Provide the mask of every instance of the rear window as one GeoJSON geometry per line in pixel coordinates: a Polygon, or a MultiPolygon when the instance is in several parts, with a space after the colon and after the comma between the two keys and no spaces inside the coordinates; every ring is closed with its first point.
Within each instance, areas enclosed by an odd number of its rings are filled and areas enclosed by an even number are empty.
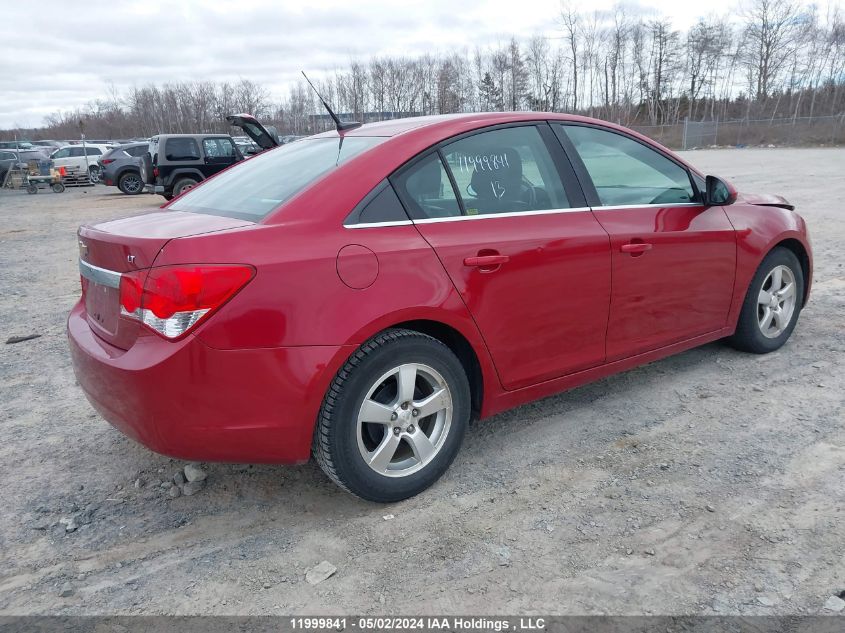
{"type": "Polygon", "coordinates": [[[290,144],[258,155],[223,173],[184,195],[168,208],[173,210],[195,212],[244,219],[257,222],[319,178],[344,162],[384,141],[386,137],[347,137],[343,139],[333,138],[318,138],[290,144]]]}

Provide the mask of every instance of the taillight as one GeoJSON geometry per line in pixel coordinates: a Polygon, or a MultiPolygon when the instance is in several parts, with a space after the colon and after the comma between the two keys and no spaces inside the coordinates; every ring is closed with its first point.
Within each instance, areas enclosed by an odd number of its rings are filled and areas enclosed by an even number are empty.
{"type": "Polygon", "coordinates": [[[120,294],[121,314],[138,320],[157,333],[169,339],[175,339],[184,335],[226,302],[252,278],[255,271],[250,265],[208,265],[198,264],[159,267],[143,271],[124,273],[120,281],[120,294]]]}
{"type": "Polygon", "coordinates": [[[103,165],[107,165],[115,161],[117,159],[103,159],[100,161],[103,165]]]}
{"type": "Polygon", "coordinates": [[[159,176],[159,172],[158,167],[154,167],[152,171],[153,176],[157,178],[159,176]]]}

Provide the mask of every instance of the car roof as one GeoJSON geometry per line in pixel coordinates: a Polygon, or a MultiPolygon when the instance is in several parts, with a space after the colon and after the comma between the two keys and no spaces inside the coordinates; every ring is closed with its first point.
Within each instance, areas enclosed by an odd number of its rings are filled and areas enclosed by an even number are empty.
{"type": "MultiPolygon", "coordinates": [[[[615,130],[638,139],[649,146],[658,148],[681,164],[685,164],[696,173],[700,173],[675,153],[649,138],[635,131],[607,121],[573,114],[525,111],[521,112],[495,112],[436,115],[396,119],[371,123],[343,132],[343,136],[367,136],[390,137],[394,139],[383,145],[391,146],[402,138],[402,144],[416,147],[415,153],[454,136],[486,127],[504,124],[524,122],[555,121],[596,125],[611,130],[615,130]]],[[[318,138],[339,138],[339,133],[335,130],[308,137],[306,140],[318,138]]]]}
{"type": "MultiPolygon", "coordinates": [[[[551,120],[569,120],[592,121],[605,124],[605,122],[569,114],[541,112],[487,112],[485,113],[466,113],[424,116],[393,119],[365,124],[358,128],[343,132],[347,136],[381,136],[392,137],[413,130],[424,128],[428,131],[434,132],[439,128],[447,128],[464,127],[468,130],[478,127],[524,121],[551,120]]],[[[335,130],[316,135],[318,137],[329,137],[338,135],[335,130]]]]}

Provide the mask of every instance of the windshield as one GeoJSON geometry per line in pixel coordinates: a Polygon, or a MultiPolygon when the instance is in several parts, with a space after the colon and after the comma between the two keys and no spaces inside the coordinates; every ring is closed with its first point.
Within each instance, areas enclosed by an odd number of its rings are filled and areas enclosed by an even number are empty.
{"type": "Polygon", "coordinates": [[[337,138],[321,138],[305,140],[265,152],[222,174],[198,188],[187,193],[168,208],[175,210],[202,213],[258,221],[338,165],[384,141],[385,137],[343,137],[337,138]]]}

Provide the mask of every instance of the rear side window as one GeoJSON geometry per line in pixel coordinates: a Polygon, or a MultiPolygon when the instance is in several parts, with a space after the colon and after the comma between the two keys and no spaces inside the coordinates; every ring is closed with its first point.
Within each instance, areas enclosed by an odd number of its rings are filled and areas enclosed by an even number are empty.
{"type": "Polygon", "coordinates": [[[199,160],[200,158],[198,146],[194,138],[167,138],[165,144],[165,158],[169,161],[186,161],[199,160]]]}
{"type": "Polygon", "coordinates": [[[124,150],[129,156],[135,157],[139,157],[144,155],[148,151],[149,147],[148,145],[138,145],[140,146],[129,147],[124,150]]]}
{"type": "Polygon", "coordinates": [[[88,156],[97,156],[102,155],[102,151],[98,148],[92,147],[86,147],[85,150],[88,156]]]}
{"type": "Polygon", "coordinates": [[[360,224],[365,224],[408,221],[408,217],[399,199],[390,183],[386,180],[381,183],[357,205],[344,222],[345,226],[352,226],[360,224]]]}
{"type": "Polygon", "coordinates": [[[602,206],[629,205],[674,204],[695,202],[695,194],[687,170],[660,153],[628,137],[606,130],[591,127],[567,125],[563,127],[583,162],[594,185],[602,206]]]}
{"type": "Polygon", "coordinates": [[[393,181],[407,207],[409,215],[415,219],[425,219],[461,216],[461,209],[451,182],[438,153],[433,152],[428,155],[397,175],[393,177],[393,181]]]}
{"type": "Polygon", "coordinates": [[[84,157],[85,155],[84,149],[81,147],[75,147],[70,149],[69,156],[72,157],[84,157]]]}
{"type": "Polygon", "coordinates": [[[384,137],[353,137],[344,138],[330,137],[310,139],[273,149],[241,163],[206,182],[202,186],[190,191],[168,208],[174,210],[204,213],[244,219],[257,222],[318,179],[345,162],[384,141],[384,137]]]}

